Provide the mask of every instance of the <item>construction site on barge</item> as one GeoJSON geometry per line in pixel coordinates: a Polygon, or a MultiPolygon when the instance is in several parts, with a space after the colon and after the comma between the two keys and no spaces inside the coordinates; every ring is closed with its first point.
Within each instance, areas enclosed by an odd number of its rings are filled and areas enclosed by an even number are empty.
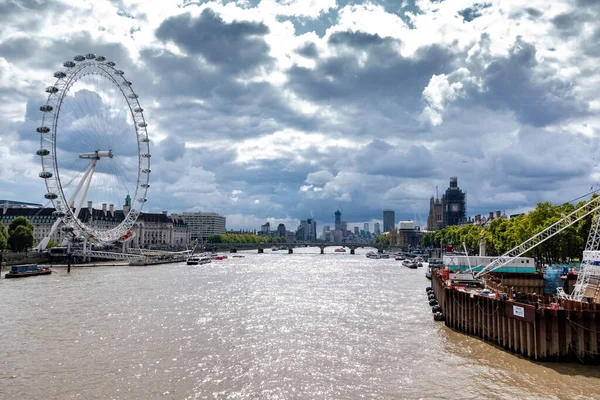
{"type": "Polygon", "coordinates": [[[575,362],[600,365],[600,231],[600,197],[595,197],[565,217],[499,257],[486,257],[484,243],[481,239],[479,256],[469,256],[465,249],[465,253],[447,252],[443,258],[443,264],[431,271],[432,286],[427,289],[429,301],[435,319],[442,321],[451,329],[477,337],[519,355],[537,361],[575,362]],[[589,215],[592,215],[592,224],[583,255],[581,265],[572,270],[565,278],[564,287],[558,287],[554,296],[543,295],[546,284],[543,274],[533,258],[523,257],[534,248],[589,215]]]}

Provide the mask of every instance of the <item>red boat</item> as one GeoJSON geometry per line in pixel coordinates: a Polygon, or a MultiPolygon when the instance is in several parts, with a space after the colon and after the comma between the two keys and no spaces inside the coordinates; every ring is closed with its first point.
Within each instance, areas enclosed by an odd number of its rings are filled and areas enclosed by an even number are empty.
{"type": "Polygon", "coordinates": [[[226,255],[213,255],[212,257],[211,255],[211,260],[223,260],[228,258],[228,256],[226,255]]]}
{"type": "Polygon", "coordinates": [[[11,269],[5,276],[6,279],[13,278],[27,277],[31,276],[44,275],[48,275],[52,273],[51,269],[47,267],[38,267],[37,264],[29,264],[25,265],[20,265],[12,266],[11,269]]]}

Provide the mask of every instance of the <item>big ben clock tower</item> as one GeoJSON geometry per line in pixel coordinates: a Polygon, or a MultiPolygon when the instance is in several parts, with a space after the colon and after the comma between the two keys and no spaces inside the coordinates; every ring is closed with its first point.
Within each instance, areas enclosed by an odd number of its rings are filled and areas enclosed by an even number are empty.
{"type": "Polygon", "coordinates": [[[443,223],[444,227],[450,225],[458,225],[466,223],[466,192],[464,192],[457,186],[457,177],[450,177],[450,185],[443,196],[442,199],[444,213],[443,218],[443,223]]]}

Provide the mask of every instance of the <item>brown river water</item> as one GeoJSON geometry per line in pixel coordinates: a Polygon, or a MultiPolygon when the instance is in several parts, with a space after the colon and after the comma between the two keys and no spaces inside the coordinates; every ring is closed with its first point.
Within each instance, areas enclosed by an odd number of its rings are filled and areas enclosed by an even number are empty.
{"type": "Polygon", "coordinates": [[[477,339],[454,332],[433,319],[424,289],[429,285],[424,269],[409,270],[393,259],[370,260],[365,257],[366,249],[357,249],[357,256],[326,249],[329,254],[319,255],[319,248],[304,248],[290,255],[286,252],[242,253],[245,258],[231,258],[205,265],[168,264],[145,267],[114,267],[74,268],[70,274],[58,267],[52,275],[0,281],[0,399],[245,399],[600,399],[600,367],[566,364],[536,363],[505,352],[477,339]]]}

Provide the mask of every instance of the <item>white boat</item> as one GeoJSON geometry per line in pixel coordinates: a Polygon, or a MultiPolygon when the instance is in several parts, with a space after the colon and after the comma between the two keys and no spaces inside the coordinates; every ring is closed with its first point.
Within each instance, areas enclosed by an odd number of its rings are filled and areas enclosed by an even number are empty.
{"type": "Polygon", "coordinates": [[[197,256],[191,256],[186,260],[186,264],[189,265],[198,265],[200,262],[201,257],[197,256]]]}
{"type": "Polygon", "coordinates": [[[431,279],[432,279],[432,265],[428,264],[426,271],[426,278],[431,279]]]}
{"type": "Polygon", "coordinates": [[[344,248],[337,248],[333,251],[338,252],[346,252],[346,249],[344,248]]]}
{"type": "Polygon", "coordinates": [[[418,268],[418,264],[412,260],[407,259],[403,261],[402,264],[404,266],[411,269],[416,269],[418,268]]]}
{"type": "Polygon", "coordinates": [[[381,257],[380,253],[370,252],[366,254],[366,257],[372,259],[380,259],[381,257]]]}
{"type": "Polygon", "coordinates": [[[207,256],[203,256],[199,258],[199,264],[204,264],[211,263],[211,258],[207,256]]]}

